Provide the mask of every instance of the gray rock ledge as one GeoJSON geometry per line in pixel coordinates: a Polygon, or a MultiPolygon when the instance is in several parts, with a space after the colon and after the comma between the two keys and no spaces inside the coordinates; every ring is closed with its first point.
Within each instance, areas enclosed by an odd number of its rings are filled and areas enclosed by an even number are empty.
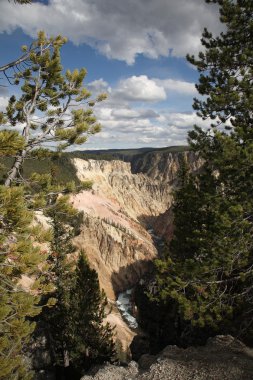
{"type": "Polygon", "coordinates": [[[167,346],[158,356],[147,355],[143,355],[140,359],[138,364],[132,361],[127,367],[115,366],[108,364],[100,368],[95,375],[85,375],[80,380],[179,380],[253,380],[253,349],[246,346],[243,343],[229,335],[225,336],[220,335],[209,339],[204,347],[190,347],[186,349],[179,348],[175,346],[167,346]]]}

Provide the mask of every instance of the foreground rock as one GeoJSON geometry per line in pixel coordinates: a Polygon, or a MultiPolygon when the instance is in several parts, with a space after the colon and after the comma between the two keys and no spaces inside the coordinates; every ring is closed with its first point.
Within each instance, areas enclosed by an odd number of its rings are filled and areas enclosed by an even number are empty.
{"type": "Polygon", "coordinates": [[[120,367],[109,365],[103,367],[94,375],[84,376],[81,380],[156,380],[253,380],[253,349],[249,348],[239,341],[230,336],[218,336],[214,338],[210,338],[205,347],[190,347],[186,349],[182,349],[175,346],[168,346],[157,356],[143,355],[139,361],[139,365],[132,361],[127,367],[120,367]]]}

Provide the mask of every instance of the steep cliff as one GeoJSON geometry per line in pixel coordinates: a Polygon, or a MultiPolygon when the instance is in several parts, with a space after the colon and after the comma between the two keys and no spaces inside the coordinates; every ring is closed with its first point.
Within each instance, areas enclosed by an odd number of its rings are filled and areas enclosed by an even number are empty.
{"type": "Polygon", "coordinates": [[[200,159],[198,159],[195,153],[188,151],[181,152],[157,151],[152,151],[135,156],[131,163],[132,173],[142,173],[149,178],[164,184],[170,188],[170,200],[169,207],[163,212],[156,217],[147,219],[150,221],[155,234],[161,237],[166,241],[169,242],[173,233],[173,215],[170,208],[172,197],[171,191],[178,185],[178,172],[182,158],[186,161],[190,171],[193,172],[198,171],[202,163],[200,159]]]}
{"type": "Polygon", "coordinates": [[[166,210],[171,200],[170,189],[150,179],[142,174],[132,175],[130,164],[119,161],[100,161],[75,159],[74,163],[77,169],[77,175],[82,180],[92,180],[94,184],[91,192],[85,191],[75,196],[72,201],[75,207],[84,212],[84,222],[81,234],[76,240],[77,246],[84,248],[93,266],[98,272],[101,285],[105,290],[108,296],[113,299],[115,294],[131,286],[137,282],[148,268],[150,262],[157,254],[153,243],[152,236],[146,231],[145,227],[141,221],[143,216],[158,215],[166,210]]]}
{"type": "MultiPolygon", "coordinates": [[[[196,170],[199,166],[193,154],[188,152],[177,153],[165,152],[153,152],[138,156],[130,162],[115,161],[73,159],[73,163],[76,169],[76,174],[81,181],[91,180],[93,184],[92,190],[82,192],[72,197],[72,203],[79,210],[84,212],[83,226],[80,234],[75,240],[77,247],[85,251],[91,265],[98,273],[100,284],[113,306],[118,293],[134,286],[152,266],[152,261],[157,255],[154,234],[169,239],[172,233],[172,214],[170,209],[172,200],[172,192],[177,183],[177,175],[183,155],[192,170],[196,170]]],[[[108,316],[110,323],[117,325],[118,336],[124,348],[128,346],[134,334],[123,322],[115,307],[113,307],[113,313],[108,316]]]]}
{"type": "Polygon", "coordinates": [[[74,159],[74,163],[77,169],[77,175],[80,180],[90,179],[94,182],[93,189],[95,194],[102,195],[110,200],[116,201],[124,213],[136,220],[141,215],[157,215],[166,210],[168,203],[171,199],[170,193],[171,189],[167,186],[169,181],[165,181],[159,176],[155,179],[145,174],[139,173],[133,174],[131,171],[131,164],[121,161],[108,161],[86,160],[74,159]]]}
{"type": "Polygon", "coordinates": [[[92,191],[85,191],[73,197],[72,201],[75,207],[84,212],[84,222],[81,234],[76,240],[78,247],[85,249],[92,265],[98,272],[101,285],[105,290],[110,299],[114,299],[116,293],[134,285],[149,267],[150,262],[157,254],[152,235],[152,228],[156,234],[169,239],[172,230],[171,221],[172,217],[170,209],[172,198],[172,191],[177,182],[177,175],[182,157],[186,159],[192,171],[197,170],[200,165],[192,152],[175,153],[167,152],[152,152],[136,157],[131,163],[121,161],[85,160],[77,158],[72,159],[77,171],[77,175],[80,180],[93,180],[93,186],[92,191]]]}
{"type": "Polygon", "coordinates": [[[199,169],[200,163],[199,158],[198,160],[194,152],[187,151],[183,152],[156,151],[152,151],[144,154],[137,155],[132,159],[131,163],[132,173],[142,173],[154,180],[173,185],[177,179],[177,175],[182,159],[186,161],[191,171],[195,171],[199,169]]]}

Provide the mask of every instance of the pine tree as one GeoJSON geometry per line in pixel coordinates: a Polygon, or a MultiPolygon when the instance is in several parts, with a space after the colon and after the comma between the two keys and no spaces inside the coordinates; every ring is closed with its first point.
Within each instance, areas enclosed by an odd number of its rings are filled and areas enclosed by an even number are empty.
{"type": "MultiPolygon", "coordinates": [[[[14,182],[18,180],[24,161],[35,149],[50,143],[55,145],[55,149],[62,150],[71,145],[79,145],[84,143],[89,135],[97,133],[100,129],[100,124],[97,123],[92,108],[96,103],[106,98],[105,94],[101,94],[95,99],[89,99],[91,95],[87,89],[83,86],[83,81],[86,75],[85,69],[71,71],[67,70],[65,75],[62,74],[62,68],[60,60],[60,50],[66,39],[60,36],[48,39],[43,32],[39,32],[37,41],[33,42],[33,47],[29,54],[29,64],[27,68],[19,72],[15,76],[15,84],[21,86],[22,93],[18,100],[14,95],[9,99],[9,103],[4,114],[1,114],[2,123],[7,122],[12,126],[19,124],[24,124],[22,135],[24,139],[24,147],[15,154],[15,160],[5,182],[5,186],[10,186],[14,182]]],[[[7,130],[0,132],[0,134],[8,134],[7,130]]],[[[25,45],[23,47],[24,52],[28,49],[25,45]]]]}
{"type": "Polygon", "coordinates": [[[70,353],[74,367],[81,368],[94,363],[101,363],[112,360],[114,353],[113,330],[108,323],[104,324],[103,322],[106,315],[106,309],[108,305],[107,299],[103,290],[101,292],[99,285],[98,276],[95,270],[91,269],[87,259],[81,251],[76,268],[76,280],[73,289],[72,287],[70,308],[71,312],[70,317],[70,325],[74,330],[72,345],[72,349],[70,353]]]}
{"type": "Polygon", "coordinates": [[[103,325],[103,320],[105,316],[105,310],[107,306],[107,301],[104,293],[100,291],[98,279],[96,271],[91,269],[86,259],[81,252],[77,264],[73,259],[73,255],[75,248],[72,243],[72,239],[78,231],[82,216],[68,203],[68,197],[61,196],[48,210],[47,213],[50,217],[53,230],[53,235],[50,258],[53,265],[51,272],[55,289],[52,295],[56,300],[55,306],[49,309],[44,311],[44,318],[47,322],[51,340],[50,344],[54,353],[55,364],[63,368],[71,366],[80,371],[92,363],[108,360],[113,356],[114,350],[114,344],[112,338],[113,334],[111,329],[108,324],[103,325]]]}
{"type": "Polygon", "coordinates": [[[29,342],[30,336],[34,329],[35,325],[31,318],[39,314],[41,310],[40,302],[41,296],[52,290],[51,289],[50,283],[46,284],[44,274],[47,270],[45,259],[47,252],[34,242],[43,242],[43,231],[40,231],[40,237],[37,229],[31,226],[33,214],[28,208],[24,196],[24,192],[22,187],[7,188],[1,185],[0,190],[0,244],[1,248],[0,261],[0,286],[1,290],[0,307],[0,379],[12,380],[16,379],[25,380],[33,377],[28,367],[24,354],[24,348],[29,342]],[[28,286],[24,286],[23,281],[29,278],[28,286]]]}
{"type": "Polygon", "coordinates": [[[228,119],[233,126],[228,125],[225,127],[236,133],[240,138],[248,140],[252,138],[252,98],[253,94],[252,85],[252,53],[253,43],[252,39],[253,31],[252,21],[253,13],[253,5],[251,0],[208,0],[207,3],[219,3],[220,7],[220,20],[225,26],[225,31],[220,36],[215,37],[205,29],[201,39],[205,52],[200,52],[198,58],[188,55],[189,62],[196,66],[200,74],[199,82],[196,86],[198,91],[201,95],[206,95],[207,99],[194,99],[194,103],[193,107],[198,111],[198,115],[205,119],[209,117],[215,121],[213,125],[222,126],[228,119]]]}
{"type": "MultiPolygon", "coordinates": [[[[43,250],[37,242],[43,241],[43,232],[40,228],[32,226],[33,216],[32,210],[49,206],[55,203],[63,187],[53,183],[50,173],[43,175],[33,174],[29,181],[25,180],[22,176],[23,161],[30,156],[40,155],[45,153],[41,147],[46,143],[55,143],[56,149],[61,150],[72,144],[81,144],[86,140],[88,135],[98,132],[100,127],[93,115],[92,108],[96,102],[105,99],[104,94],[93,100],[89,100],[90,94],[83,86],[83,80],[86,73],[85,69],[68,71],[63,76],[60,60],[60,49],[66,40],[61,37],[47,39],[43,32],[39,32],[38,39],[29,47],[23,46],[24,54],[17,60],[5,65],[0,68],[5,74],[14,67],[20,68],[15,76],[15,84],[21,86],[21,96],[17,99],[14,95],[10,99],[6,112],[0,114],[0,121],[2,125],[7,124],[6,129],[0,131],[0,157],[14,157],[14,163],[6,178],[5,185],[0,188],[0,241],[1,247],[0,264],[1,294],[0,333],[0,379],[23,380],[30,379],[32,375],[24,356],[24,348],[29,342],[32,333],[35,327],[34,317],[40,313],[46,294],[52,291],[50,280],[54,281],[50,267],[53,263],[47,260],[47,249],[43,250]],[[21,123],[25,125],[21,133],[12,129],[21,123]],[[25,279],[32,284],[31,288],[24,288],[21,282],[25,279]],[[26,65],[25,70],[20,64],[25,61],[26,65]],[[78,105],[78,108],[71,108],[78,105]]],[[[59,225],[58,235],[59,253],[65,242],[60,239],[60,227],[64,225],[59,225]]],[[[65,192],[73,190],[73,184],[66,185],[65,192]]],[[[64,289],[63,297],[68,297],[68,289],[64,289]]],[[[64,213],[60,216],[64,224],[64,213]]],[[[59,265],[58,270],[62,269],[64,265],[59,265]]],[[[50,298],[47,305],[51,304],[50,298]]]]}
{"type": "Polygon", "coordinates": [[[205,98],[194,99],[194,107],[203,119],[211,118],[214,122],[206,132],[197,126],[189,134],[189,142],[191,147],[204,162],[202,169],[197,175],[190,175],[180,189],[176,192],[174,208],[175,218],[175,234],[166,258],[157,262],[158,276],[157,280],[160,288],[159,299],[168,302],[174,300],[183,319],[190,321],[193,325],[208,326],[230,332],[249,339],[253,337],[253,320],[252,307],[253,301],[252,260],[253,244],[252,236],[253,228],[253,212],[252,194],[253,176],[252,113],[253,35],[253,2],[246,0],[219,0],[221,20],[227,28],[219,37],[214,37],[205,29],[202,40],[205,51],[200,53],[198,60],[193,56],[188,56],[188,60],[197,67],[200,73],[199,83],[196,87],[205,98]]]}

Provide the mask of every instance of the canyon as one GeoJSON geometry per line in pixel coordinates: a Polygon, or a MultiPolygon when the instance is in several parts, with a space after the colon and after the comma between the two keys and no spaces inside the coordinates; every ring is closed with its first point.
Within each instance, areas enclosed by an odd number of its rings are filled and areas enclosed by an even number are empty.
{"type": "Polygon", "coordinates": [[[71,202],[75,208],[83,212],[83,223],[80,235],[75,238],[75,246],[85,252],[92,268],[97,271],[101,287],[105,292],[113,311],[107,317],[109,322],[116,327],[118,338],[126,350],[135,334],[135,332],[126,325],[117,308],[115,302],[119,293],[131,288],[151,269],[153,260],[158,256],[157,241],[161,245],[170,240],[173,229],[173,219],[171,209],[173,191],[177,185],[178,173],[182,159],[186,161],[191,171],[198,170],[200,164],[193,152],[168,152],[149,152],[132,158],[131,162],[126,162],[119,160],[110,161],[73,158],[72,161],[76,169],[76,174],[80,181],[92,181],[93,185],[91,190],[83,191],[71,197],[71,202]]]}

